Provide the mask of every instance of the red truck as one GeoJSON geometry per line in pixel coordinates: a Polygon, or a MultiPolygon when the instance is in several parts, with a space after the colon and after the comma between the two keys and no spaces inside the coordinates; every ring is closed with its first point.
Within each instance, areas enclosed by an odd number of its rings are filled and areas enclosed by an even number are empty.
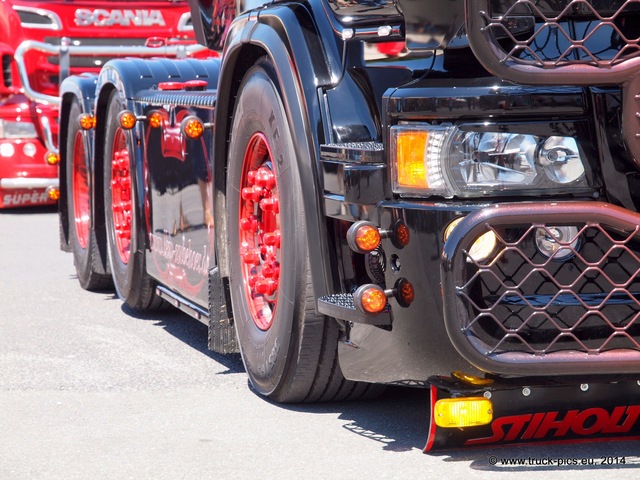
{"type": "Polygon", "coordinates": [[[0,54],[2,58],[2,75],[0,79],[0,208],[54,204],[58,197],[58,177],[57,156],[59,88],[60,81],[66,76],[98,71],[109,58],[126,55],[139,56],[190,56],[203,49],[193,44],[193,29],[187,1],[160,1],[130,2],[1,0],[0,5],[0,54]]]}

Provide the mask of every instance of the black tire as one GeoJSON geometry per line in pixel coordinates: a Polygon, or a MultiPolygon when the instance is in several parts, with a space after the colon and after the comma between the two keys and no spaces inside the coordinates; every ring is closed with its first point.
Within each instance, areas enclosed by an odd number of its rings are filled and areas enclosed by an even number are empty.
{"type": "Polygon", "coordinates": [[[104,272],[100,256],[92,212],[92,195],[86,144],[83,133],[78,122],[78,118],[81,112],[78,102],[74,100],[70,108],[68,120],[68,133],[66,147],[66,160],[67,210],[69,222],[69,240],[78,279],[82,288],[88,290],[105,290],[113,288],[112,280],[110,275],[97,272],[104,272]]]}
{"type": "Polygon", "coordinates": [[[143,227],[140,223],[137,199],[139,192],[136,191],[135,160],[133,156],[131,133],[124,130],[118,123],[118,115],[124,109],[117,92],[113,92],[109,100],[107,112],[104,151],[104,203],[106,223],[108,254],[114,286],[118,295],[129,308],[135,311],[153,310],[161,306],[163,302],[155,293],[156,284],[146,271],[143,227]]]}
{"type": "Polygon", "coordinates": [[[344,379],[337,360],[338,328],[336,322],[317,313],[309,271],[309,258],[301,187],[294,158],[293,138],[276,84],[273,65],[263,58],[248,71],[240,87],[234,113],[228,166],[227,207],[231,296],[236,330],[243,361],[251,383],[257,392],[279,402],[290,403],[334,400],[368,396],[369,391],[380,391],[379,386],[354,383],[344,379]],[[278,214],[274,215],[260,206],[265,199],[281,200],[278,214]],[[253,197],[247,193],[247,187],[258,193],[253,197]],[[274,291],[269,290],[270,280],[275,282],[274,291]],[[269,239],[280,237],[279,244],[269,239]],[[245,189],[245,199],[241,193],[245,189]]]}

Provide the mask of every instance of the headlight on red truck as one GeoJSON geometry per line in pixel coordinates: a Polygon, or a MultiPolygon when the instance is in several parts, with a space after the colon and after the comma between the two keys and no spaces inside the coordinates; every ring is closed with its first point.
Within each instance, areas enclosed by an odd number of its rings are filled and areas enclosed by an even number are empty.
{"type": "Polygon", "coordinates": [[[404,124],[391,127],[391,142],[393,192],[417,196],[469,197],[490,195],[502,193],[563,193],[575,189],[585,189],[589,187],[584,163],[576,141],[573,137],[557,136],[545,136],[497,131],[479,131],[453,126],[418,124],[404,124]]]}

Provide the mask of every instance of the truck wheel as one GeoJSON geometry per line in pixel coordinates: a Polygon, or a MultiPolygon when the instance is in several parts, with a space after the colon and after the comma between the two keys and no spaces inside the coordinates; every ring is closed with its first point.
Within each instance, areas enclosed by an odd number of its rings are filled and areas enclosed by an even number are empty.
{"type": "Polygon", "coordinates": [[[88,290],[102,290],[112,288],[113,284],[110,275],[101,274],[96,271],[100,261],[96,234],[93,224],[94,219],[92,213],[92,197],[89,179],[87,157],[83,133],[78,123],[78,118],[81,112],[78,102],[74,100],[70,108],[68,128],[66,166],[66,184],[68,188],[67,207],[70,223],[69,234],[71,249],[73,253],[74,263],[78,279],[82,288],[88,290]]]}
{"type": "Polygon", "coordinates": [[[104,202],[109,260],[114,284],[117,294],[130,309],[138,311],[150,310],[162,305],[162,300],[155,295],[155,283],[146,272],[144,239],[140,234],[143,230],[139,222],[139,217],[136,200],[137,196],[135,180],[135,163],[132,153],[130,134],[118,124],[118,115],[123,109],[117,92],[113,92],[109,100],[107,113],[104,152],[104,202]]]}
{"type": "Polygon", "coordinates": [[[240,87],[234,114],[229,157],[227,190],[230,280],[234,319],[244,365],[254,388],[261,394],[283,403],[319,401],[367,396],[369,388],[343,379],[337,360],[338,327],[335,322],[317,313],[309,271],[309,259],[302,192],[296,168],[292,136],[280,96],[276,87],[273,66],[266,60],[262,60],[248,71],[240,87]]]}

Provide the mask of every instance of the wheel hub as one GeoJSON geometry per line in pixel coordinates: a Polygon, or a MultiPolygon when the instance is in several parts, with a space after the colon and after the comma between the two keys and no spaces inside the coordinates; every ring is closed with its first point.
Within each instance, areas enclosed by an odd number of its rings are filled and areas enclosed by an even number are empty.
{"type": "Polygon", "coordinates": [[[88,174],[85,161],[86,159],[84,144],[84,140],[81,132],[77,132],[74,144],[73,161],[73,210],[76,237],[79,244],[82,249],[86,249],[89,241],[90,221],[91,216],[88,178],[88,174]]]}
{"type": "Polygon", "coordinates": [[[268,330],[272,324],[276,308],[280,276],[281,240],[279,210],[279,197],[276,174],[271,161],[271,154],[264,134],[256,133],[249,142],[244,157],[241,184],[240,215],[240,250],[243,278],[252,318],[258,328],[268,330]]]}
{"type": "Polygon", "coordinates": [[[117,129],[114,139],[112,154],[111,177],[112,201],[111,205],[116,247],[120,258],[123,263],[127,264],[129,260],[131,240],[132,203],[131,190],[131,182],[130,161],[125,134],[121,129],[117,129]]]}

